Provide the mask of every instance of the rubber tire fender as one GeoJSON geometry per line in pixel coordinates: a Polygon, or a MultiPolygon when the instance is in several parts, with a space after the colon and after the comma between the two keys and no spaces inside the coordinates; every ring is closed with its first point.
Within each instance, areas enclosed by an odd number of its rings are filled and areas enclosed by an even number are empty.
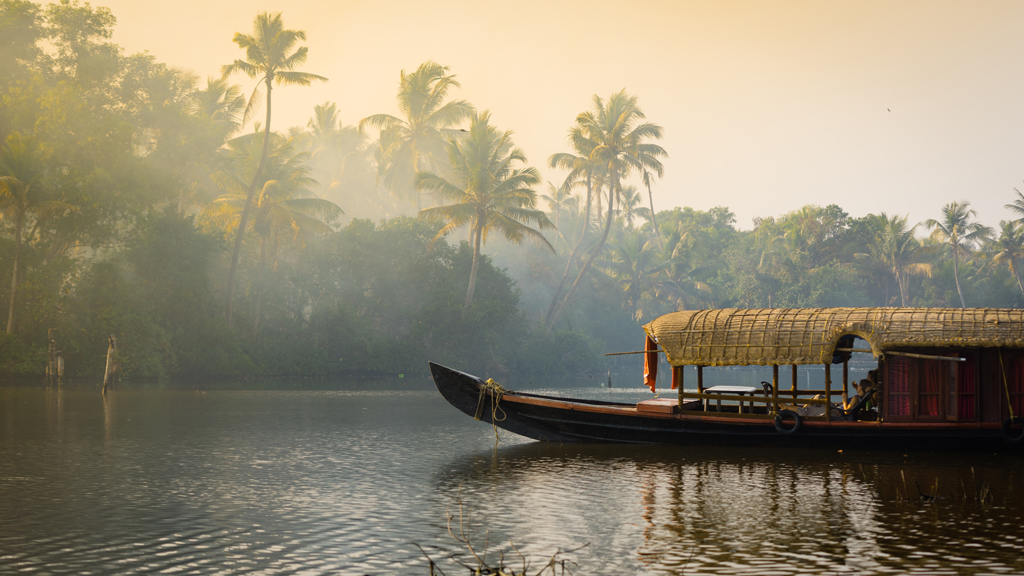
{"type": "Polygon", "coordinates": [[[796,433],[801,428],[802,420],[798,413],[790,410],[781,410],[774,416],[774,425],[777,432],[783,435],[791,435],[796,433]],[[792,417],[794,423],[791,428],[785,428],[783,425],[783,417],[792,417]]]}
{"type": "Polygon", "coordinates": [[[1013,418],[1008,418],[1001,423],[1000,433],[1002,437],[1007,443],[1014,444],[1021,442],[1024,438],[1024,430],[1019,434],[1015,436],[1011,435],[1011,429],[1014,424],[1024,424],[1024,417],[1015,417],[1013,418]]]}

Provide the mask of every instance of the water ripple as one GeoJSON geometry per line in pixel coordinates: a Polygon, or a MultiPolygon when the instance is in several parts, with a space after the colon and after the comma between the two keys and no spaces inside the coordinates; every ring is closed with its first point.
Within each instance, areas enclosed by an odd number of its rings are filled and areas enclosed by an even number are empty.
{"type": "Polygon", "coordinates": [[[1024,485],[1024,464],[1020,457],[875,454],[868,452],[717,450],[658,447],[543,445],[504,435],[495,451],[493,429],[465,418],[432,392],[213,391],[200,395],[177,390],[117,391],[105,401],[98,394],[0,388],[0,573],[335,574],[428,574],[426,560],[417,545],[450,568],[452,555],[466,560],[467,549],[448,534],[448,516],[459,535],[459,501],[466,535],[477,550],[519,561],[520,552],[537,568],[558,550],[579,549],[563,557],[577,563],[579,574],[874,574],[903,573],[971,574],[1024,573],[1024,505],[1018,495],[1024,485]],[[938,500],[921,501],[917,486],[928,492],[938,485],[938,500]],[[987,489],[992,495],[984,504],[976,500],[987,489]]]}

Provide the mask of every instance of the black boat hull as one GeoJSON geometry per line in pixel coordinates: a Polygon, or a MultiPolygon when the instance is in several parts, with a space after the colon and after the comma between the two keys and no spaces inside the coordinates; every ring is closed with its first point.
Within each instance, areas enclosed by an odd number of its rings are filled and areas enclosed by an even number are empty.
{"type": "Polygon", "coordinates": [[[829,448],[963,450],[995,452],[1022,451],[1024,442],[1007,442],[1001,434],[998,425],[974,423],[969,425],[940,423],[932,425],[867,422],[824,421],[804,422],[794,434],[783,434],[777,430],[773,421],[762,416],[745,418],[736,414],[719,416],[702,412],[655,414],[639,411],[632,405],[586,400],[566,399],[512,392],[499,396],[483,390],[484,381],[477,377],[430,362],[430,369],[435,385],[448,402],[465,414],[508,431],[539,441],[556,442],[604,442],[650,444],[764,446],[801,446],[829,448]]]}

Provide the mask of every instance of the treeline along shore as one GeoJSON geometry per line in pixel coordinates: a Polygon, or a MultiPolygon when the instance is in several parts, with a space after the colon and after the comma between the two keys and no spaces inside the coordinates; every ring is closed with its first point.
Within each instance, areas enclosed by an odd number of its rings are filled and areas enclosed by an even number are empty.
{"type": "Polygon", "coordinates": [[[991,228],[979,222],[968,201],[952,198],[934,219],[919,223],[884,211],[853,218],[838,205],[810,205],[757,219],[752,230],[739,230],[729,208],[653,210],[663,175],[662,127],[643,114],[641,98],[628,92],[593,96],[576,118],[565,118],[568,139],[547,158],[527,158],[507,128],[495,126],[487,110],[457,97],[460,85],[454,71],[431,61],[398,75],[397,100],[370,117],[345,119],[330,101],[313,108],[307,126],[284,128],[274,122],[274,93],[329,80],[306,68],[305,33],[288,28],[282,14],[257,14],[251,30],[234,34],[239,59],[224,64],[222,77],[203,79],[144,54],[127,54],[110,40],[116,21],[110,10],[75,1],[43,5],[23,0],[0,0],[0,301],[9,306],[0,346],[0,376],[37,379],[47,371],[47,331],[53,330],[70,379],[101,379],[111,334],[117,336],[119,373],[127,380],[269,376],[372,377],[425,374],[428,359],[496,377],[593,377],[640,360],[627,356],[605,358],[603,352],[635,350],[642,341],[639,325],[672,310],[716,307],[919,306],[1020,307],[1024,300],[1018,265],[1024,249],[1024,196],[1008,190],[1006,220],[991,228]],[[543,182],[537,165],[546,165],[560,181],[543,182]]]}

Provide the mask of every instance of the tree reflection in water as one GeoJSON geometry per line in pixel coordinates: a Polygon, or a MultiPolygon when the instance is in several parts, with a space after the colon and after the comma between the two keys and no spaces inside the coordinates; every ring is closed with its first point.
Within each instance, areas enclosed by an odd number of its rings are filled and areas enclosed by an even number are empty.
{"type": "Polygon", "coordinates": [[[557,546],[569,548],[590,542],[577,558],[582,571],[610,572],[768,574],[852,572],[875,573],[915,569],[950,574],[1024,570],[1024,541],[1020,524],[1024,507],[1017,496],[1024,480],[1024,465],[1019,457],[934,454],[904,454],[873,451],[826,451],[658,447],[549,445],[530,443],[457,459],[433,477],[439,492],[451,495],[461,481],[464,499],[476,508],[476,529],[488,531],[491,542],[512,538],[519,548],[540,557],[557,546]],[[986,486],[993,487],[991,502],[978,502],[986,486]]]}

